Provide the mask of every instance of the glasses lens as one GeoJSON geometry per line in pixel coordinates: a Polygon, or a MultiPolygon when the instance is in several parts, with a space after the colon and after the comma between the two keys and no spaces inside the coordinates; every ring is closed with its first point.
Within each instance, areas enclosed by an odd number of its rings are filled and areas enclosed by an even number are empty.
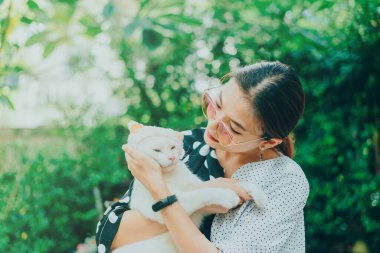
{"type": "Polygon", "coordinates": [[[230,145],[232,141],[232,137],[228,130],[222,121],[218,123],[217,132],[219,140],[219,141],[222,145],[226,146],[230,145]]]}
{"type": "Polygon", "coordinates": [[[207,118],[212,119],[215,117],[216,111],[216,110],[211,98],[207,92],[206,91],[202,98],[202,110],[204,114],[207,118]]]}

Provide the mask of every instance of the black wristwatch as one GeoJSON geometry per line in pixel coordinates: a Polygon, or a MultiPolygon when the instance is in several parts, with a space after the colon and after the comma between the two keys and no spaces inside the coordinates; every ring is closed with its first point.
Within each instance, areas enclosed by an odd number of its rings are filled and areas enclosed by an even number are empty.
{"type": "Polygon", "coordinates": [[[177,201],[177,198],[175,194],[172,195],[167,197],[159,201],[152,205],[152,209],[155,213],[156,212],[172,204],[177,201]]]}

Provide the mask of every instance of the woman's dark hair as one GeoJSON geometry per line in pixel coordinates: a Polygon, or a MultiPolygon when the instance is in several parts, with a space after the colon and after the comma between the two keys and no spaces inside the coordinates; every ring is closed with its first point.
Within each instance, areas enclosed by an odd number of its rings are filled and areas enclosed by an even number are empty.
{"type": "Polygon", "coordinates": [[[294,153],[294,139],[290,133],[294,129],[303,113],[304,109],[304,94],[301,83],[295,71],[290,67],[278,61],[272,62],[268,62],[264,61],[243,67],[233,72],[229,76],[235,79],[251,103],[254,115],[259,119],[262,124],[262,129],[264,133],[262,137],[273,138],[279,138],[284,141],[278,147],[281,152],[293,159],[294,153]]]}

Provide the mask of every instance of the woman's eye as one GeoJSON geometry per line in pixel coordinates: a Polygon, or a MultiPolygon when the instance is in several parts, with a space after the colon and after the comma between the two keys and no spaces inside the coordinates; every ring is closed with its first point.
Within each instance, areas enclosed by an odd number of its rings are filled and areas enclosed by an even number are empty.
{"type": "Polygon", "coordinates": [[[172,145],[171,150],[174,150],[175,148],[175,146],[173,146],[172,145]]]}
{"type": "Polygon", "coordinates": [[[240,135],[242,135],[240,133],[236,131],[230,126],[231,131],[235,134],[240,135]]]}
{"type": "Polygon", "coordinates": [[[152,149],[156,152],[162,152],[158,149],[152,149]]]}
{"type": "Polygon", "coordinates": [[[217,101],[216,103],[216,107],[219,109],[221,109],[221,107],[218,103],[217,101]]]}

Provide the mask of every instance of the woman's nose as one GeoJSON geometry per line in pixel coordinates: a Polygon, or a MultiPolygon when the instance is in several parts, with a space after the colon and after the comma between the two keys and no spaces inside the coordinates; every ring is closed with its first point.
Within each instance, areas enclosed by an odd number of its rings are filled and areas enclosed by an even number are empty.
{"type": "Polygon", "coordinates": [[[171,156],[169,156],[168,159],[172,161],[176,160],[175,159],[175,156],[173,155],[171,156]]]}
{"type": "Polygon", "coordinates": [[[226,115],[222,112],[224,111],[220,111],[220,110],[216,112],[214,119],[212,119],[210,123],[212,124],[212,126],[216,128],[217,127],[219,122],[223,122],[223,118],[224,119],[226,115]]]}

